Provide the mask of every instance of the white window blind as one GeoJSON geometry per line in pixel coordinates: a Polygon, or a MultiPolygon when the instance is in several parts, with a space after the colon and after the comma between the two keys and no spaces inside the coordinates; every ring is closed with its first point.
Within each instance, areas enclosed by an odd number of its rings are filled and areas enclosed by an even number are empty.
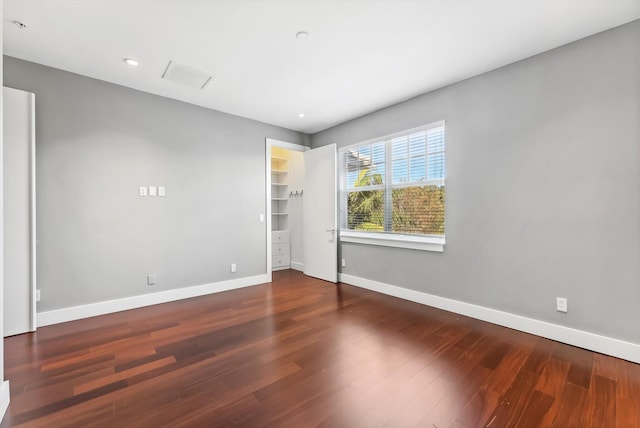
{"type": "Polygon", "coordinates": [[[405,234],[444,237],[445,193],[445,130],[444,121],[346,148],[341,151],[341,230],[346,231],[373,232],[393,234],[405,234]]]}

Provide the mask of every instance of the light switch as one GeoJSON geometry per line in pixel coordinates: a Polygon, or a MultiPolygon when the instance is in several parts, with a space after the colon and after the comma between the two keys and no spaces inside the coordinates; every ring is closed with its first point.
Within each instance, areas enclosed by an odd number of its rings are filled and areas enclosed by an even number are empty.
{"type": "Polygon", "coordinates": [[[145,186],[140,186],[139,191],[139,195],[142,196],[147,196],[147,187],[145,186]]]}
{"type": "Polygon", "coordinates": [[[264,223],[264,214],[260,214],[259,219],[260,223],[264,223]]]}
{"type": "Polygon", "coordinates": [[[159,186],[158,189],[158,196],[163,197],[166,195],[166,191],[164,186],[159,186]]]}
{"type": "Polygon", "coordinates": [[[149,196],[156,196],[157,194],[157,187],[155,186],[149,186],[148,190],[149,196]]]}

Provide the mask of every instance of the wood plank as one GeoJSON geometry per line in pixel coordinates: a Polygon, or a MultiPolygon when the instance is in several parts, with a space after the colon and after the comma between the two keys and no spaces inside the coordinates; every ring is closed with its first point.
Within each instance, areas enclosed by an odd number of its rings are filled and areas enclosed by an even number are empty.
{"type": "Polygon", "coordinates": [[[632,363],[627,361],[619,360],[617,366],[617,375],[619,395],[626,398],[636,398],[640,397],[640,365],[632,363]]]}
{"type": "Polygon", "coordinates": [[[581,428],[585,427],[585,409],[587,398],[587,391],[581,387],[571,383],[567,382],[560,398],[557,413],[553,422],[553,426],[572,428],[581,428]]]}
{"type": "Polygon", "coordinates": [[[516,426],[525,411],[533,393],[537,380],[537,376],[527,371],[521,370],[517,375],[507,392],[502,396],[498,405],[487,421],[487,425],[502,426],[516,426]]]}
{"type": "Polygon", "coordinates": [[[535,390],[529,400],[520,420],[516,426],[531,427],[544,427],[543,422],[545,417],[549,412],[553,404],[555,399],[549,395],[548,395],[537,390],[535,390]]]}
{"type": "Polygon", "coordinates": [[[542,371],[546,366],[548,360],[555,346],[555,342],[544,338],[539,338],[524,364],[522,369],[537,375],[540,375],[542,371]]]}
{"type": "Polygon", "coordinates": [[[492,345],[489,349],[488,353],[482,359],[479,364],[492,370],[496,369],[511,347],[511,345],[507,343],[501,342],[497,342],[492,345]]]}
{"type": "Polygon", "coordinates": [[[490,370],[482,366],[469,362],[468,367],[465,371],[464,375],[452,390],[430,410],[420,422],[418,426],[448,426],[456,421],[457,416],[462,412],[466,405],[480,387],[490,375],[490,370]]]}
{"type": "Polygon", "coordinates": [[[567,376],[567,381],[585,389],[589,389],[593,366],[594,352],[564,344],[558,343],[553,353],[554,357],[570,363],[570,367],[567,376]]]}
{"type": "Polygon", "coordinates": [[[137,366],[128,370],[122,371],[87,382],[76,385],[73,391],[73,395],[81,394],[91,390],[99,388],[104,386],[133,376],[160,367],[177,362],[176,361],[175,357],[171,356],[153,361],[146,364],[137,366]]]}
{"type": "Polygon", "coordinates": [[[439,377],[426,388],[398,410],[395,415],[386,421],[385,426],[394,427],[415,427],[420,426],[420,423],[441,400],[455,388],[455,385],[439,377]]]}
{"type": "Polygon", "coordinates": [[[555,358],[550,358],[543,370],[537,382],[536,389],[554,398],[559,398],[565,385],[570,364],[564,361],[559,360],[555,358]]]}
{"type": "Polygon", "coordinates": [[[456,428],[483,426],[483,423],[488,420],[498,404],[500,396],[491,390],[481,386],[473,395],[458,414],[451,425],[456,428]]]}
{"type": "Polygon", "coordinates": [[[616,419],[616,402],[617,388],[616,381],[598,375],[594,375],[592,381],[592,387],[589,391],[586,407],[585,416],[585,426],[605,426],[616,419]]]}
{"type": "Polygon", "coordinates": [[[608,356],[601,354],[596,353],[594,355],[593,374],[610,379],[616,381],[618,380],[618,359],[608,356]]]}
{"type": "Polygon", "coordinates": [[[332,285],[289,270],[274,273],[273,283],[41,328],[37,332],[5,339],[5,373],[11,385],[12,400],[0,428],[20,425],[45,427],[180,426],[235,426],[420,427],[533,426],[636,427],[640,418],[640,365],[627,362],[451,313],[342,284],[332,285]]]}
{"type": "MultiPolygon", "coordinates": [[[[621,428],[640,428],[640,407],[637,400],[632,399],[618,395],[616,402],[616,427],[621,428]]],[[[613,424],[608,420],[607,425],[611,426],[613,424]]]]}

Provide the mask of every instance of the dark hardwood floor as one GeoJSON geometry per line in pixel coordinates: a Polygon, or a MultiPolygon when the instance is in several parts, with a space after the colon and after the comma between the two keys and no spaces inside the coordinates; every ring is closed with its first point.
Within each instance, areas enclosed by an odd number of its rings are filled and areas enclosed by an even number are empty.
{"type": "Polygon", "coordinates": [[[11,386],[11,403],[1,427],[16,426],[79,427],[234,426],[311,427],[525,427],[640,427],[640,365],[343,284],[336,285],[309,278],[294,271],[274,272],[274,283],[46,327],[35,332],[5,339],[5,372],[11,386]]]}

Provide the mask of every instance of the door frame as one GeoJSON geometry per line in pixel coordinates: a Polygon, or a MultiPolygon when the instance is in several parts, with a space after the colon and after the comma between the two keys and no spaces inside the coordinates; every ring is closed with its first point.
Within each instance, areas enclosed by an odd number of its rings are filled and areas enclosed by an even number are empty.
{"type": "MultiPolygon", "coordinates": [[[[36,113],[35,102],[35,93],[6,86],[2,86],[3,90],[17,91],[26,95],[28,99],[29,118],[29,135],[28,139],[29,161],[29,181],[28,185],[29,189],[29,240],[28,244],[29,250],[29,283],[30,299],[29,304],[30,308],[29,321],[30,327],[29,331],[34,333],[37,329],[37,303],[38,299],[37,280],[37,267],[36,263],[37,253],[36,216],[36,125],[35,117],[36,113]]],[[[4,168],[0,169],[2,176],[0,182],[0,186],[4,186],[5,173],[4,168]]],[[[4,215],[0,215],[0,227],[4,227],[4,215]]],[[[4,153],[0,153],[0,163],[4,162],[4,153]]],[[[1,301],[3,305],[6,304],[4,295],[1,301]]],[[[4,152],[4,144],[0,146],[0,151],[4,152]]],[[[2,337],[5,337],[3,330],[2,337]]],[[[1,292],[5,293],[4,288],[1,292]]]]}
{"type": "Polygon", "coordinates": [[[272,282],[272,221],[271,194],[272,196],[271,186],[272,182],[271,177],[272,175],[271,160],[272,147],[276,147],[288,150],[303,152],[310,150],[312,148],[302,145],[288,142],[271,138],[266,138],[265,143],[265,160],[266,182],[266,196],[265,200],[266,216],[266,274],[268,278],[268,282],[272,282]]]}
{"type": "Polygon", "coordinates": [[[30,240],[31,288],[31,331],[35,332],[37,328],[37,303],[38,299],[37,282],[37,267],[36,263],[37,259],[36,211],[36,145],[35,94],[31,92],[30,97],[31,105],[30,111],[31,119],[30,140],[29,144],[30,152],[30,240]]]}

